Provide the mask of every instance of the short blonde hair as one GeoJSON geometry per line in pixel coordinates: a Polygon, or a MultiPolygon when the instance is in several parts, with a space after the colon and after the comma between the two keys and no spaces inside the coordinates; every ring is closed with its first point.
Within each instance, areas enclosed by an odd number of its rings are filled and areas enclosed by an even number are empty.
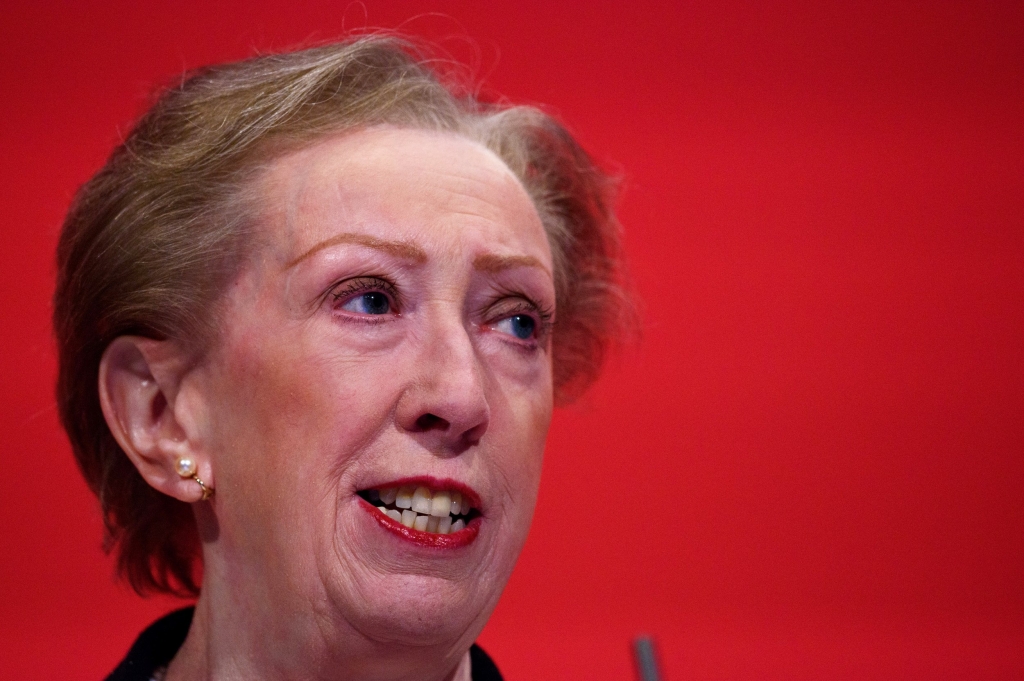
{"type": "Polygon", "coordinates": [[[198,352],[216,337],[215,304],[246,255],[253,206],[241,198],[256,170],[278,155],[339,131],[380,124],[456,132],[481,142],[497,154],[519,178],[537,206],[550,241],[555,263],[557,319],[552,342],[556,400],[562,404],[578,396],[596,377],[608,344],[622,329],[629,300],[622,289],[619,228],[612,209],[613,185],[560,123],[536,108],[482,103],[457,79],[444,74],[411,43],[391,36],[368,36],[329,45],[200,69],[162,93],[99,172],[79,190],[65,220],[57,252],[58,273],[53,318],[59,356],[57,395],[61,419],[84,477],[100,501],[105,520],[107,550],[116,550],[119,571],[137,591],[197,595],[198,536],[189,506],[149,487],[117,444],[101,413],[97,386],[98,366],[104,349],[118,336],[130,334],[187,342],[198,352]]]}

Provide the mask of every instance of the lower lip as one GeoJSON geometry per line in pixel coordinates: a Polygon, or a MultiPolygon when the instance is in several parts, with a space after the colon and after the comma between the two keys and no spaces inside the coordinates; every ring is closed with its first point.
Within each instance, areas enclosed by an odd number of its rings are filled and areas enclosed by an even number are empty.
{"type": "Polygon", "coordinates": [[[446,534],[429,533],[407,527],[382,513],[375,507],[361,498],[361,504],[379,525],[394,534],[406,540],[421,546],[440,549],[454,549],[466,546],[473,542],[477,537],[481,520],[479,516],[470,521],[466,528],[454,533],[446,534]]]}

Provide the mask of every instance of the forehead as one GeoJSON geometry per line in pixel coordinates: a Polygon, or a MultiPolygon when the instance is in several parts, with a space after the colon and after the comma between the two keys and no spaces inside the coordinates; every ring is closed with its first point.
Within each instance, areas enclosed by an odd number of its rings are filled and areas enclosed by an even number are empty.
{"type": "Polygon", "coordinates": [[[550,250],[536,208],[516,177],[494,153],[474,141],[449,133],[385,127],[377,127],[331,137],[275,160],[268,168],[258,187],[272,252],[286,263],[315,245],[341,233],[360,232],[389,240],[408,241],[428,250],[438,249],[450,254],[453,249],[522,252],[536,256],[550,269],[550,250]]]}

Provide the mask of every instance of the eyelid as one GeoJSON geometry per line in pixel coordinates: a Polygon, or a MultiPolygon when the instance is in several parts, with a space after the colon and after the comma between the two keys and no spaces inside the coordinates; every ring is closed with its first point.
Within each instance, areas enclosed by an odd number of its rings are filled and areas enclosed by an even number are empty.
{"type": "Polygon", "coordinates": [[[490,307],[486,315],[489,321],[485,322],[488,326],[492,326],[511,317],[522,314],[528,314],[534,318],[537,324],[533,341],[542,340],[550,331],[553,325],[553,315],[551,311],[542,307],[524,295],[517,293],[513,293],[508,297],[504,298],[490,307]],[[511,303],[508,307],[502,307],[505,302],[511,303]]]}
{"type": "Polygon", "coordinates": [[[369,292],[378,291],[383,292],[390,300],[396,309],[400,309],[400,298],[397,287],[384,277],[377,275],[362,275],[338,281],[327,290],[325,298],[330,298],[336,302],[342,299],[369,292]]]}

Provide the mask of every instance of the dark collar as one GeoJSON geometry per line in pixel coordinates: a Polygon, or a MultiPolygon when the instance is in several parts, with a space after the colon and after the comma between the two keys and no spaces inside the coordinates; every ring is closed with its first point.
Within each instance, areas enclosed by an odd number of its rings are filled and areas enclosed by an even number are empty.
{"type": "MultiPolygon", "coordinates": [[[[106,681],[149,681],[157,670],[167,666],[185,641],[192,619],[194,607],[187,607],[171,613],[156,621],[141,633],[122,662],[118,666],[106,679],[106,681]]],[[[473,681],[502,681],[502,677],[493,661],[480,647],[475,644],[470,648],[472,676],[473,681]]]]}

